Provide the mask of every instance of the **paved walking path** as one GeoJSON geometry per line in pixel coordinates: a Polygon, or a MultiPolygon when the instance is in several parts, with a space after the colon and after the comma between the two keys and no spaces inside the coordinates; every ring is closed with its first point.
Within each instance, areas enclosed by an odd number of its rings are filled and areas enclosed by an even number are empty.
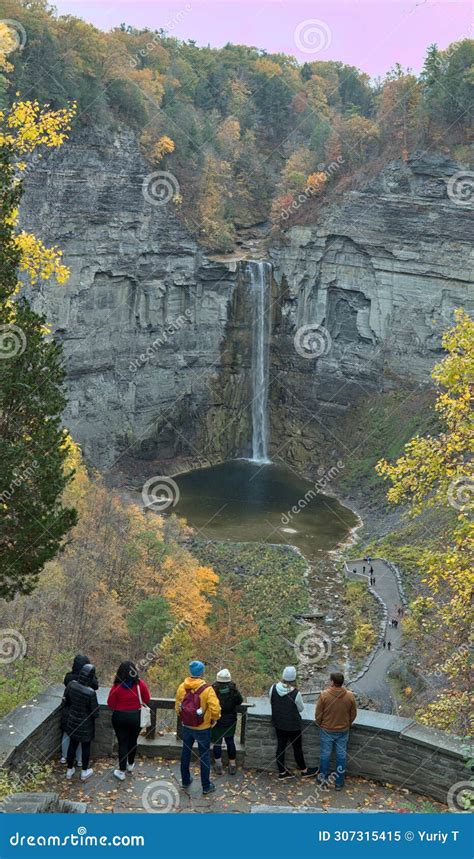
{"type": "Polygon", "coordinates": [[[355,693],[359,692],[371,698],[378,703],[383,712],[393,712],[393,702],[390,686],[387,677],[387,672],[391,663],[398,658],[401,644],[403,617],[398,616],[398,608],[403,605],[399,584],[394,571],[385,560],[376,558],[369,563],[362,560],[348,561],[349,575],[351,579],[354,568],[360,575],[352,578],[363,580],[365,566],[365,577],[369,587],[369,569],[372,564],[376,583],[371,586],[387,608],[387,621],[385,635],[386,647],[379,646],[371,663],[364,675],[360,679],[348,684],[355,693]],[[392,619],[399,620],[398,628],[391,627],[390,623],[392,619]],[[387,647],[390,641],[390,649],[387,647]]]}
{"type": "Polygon", "coordinates": [[[236,776],[223,775],[214,778],[218,790],[208,797],[202,797],[198,764],[192,766],[194,780],[188,793],[180,788],[179,763],[160,759],[138,758],[134,772],[122,783],[113,777],[114,759],[92,761],[94,774],[89,781],[82,784],[77,773],[71,783],[65,780],[65,766],[57,764],[45,789],[58,793],[61,799],[86,802],[90,813],[144,813],[148,812],[191,813],[249,813],[257,806],[267,806],[303,808],[317,808],[325,812],[328,808],[349,809],[364,811],[375,810],[395,811],[402,809],[424,811],[424,803],[430,802],[434,809],[442,812],[447,810],[445,806],[412,793],[408,789],[395,787],[391,784],[383,785],[360,778],[347,777],[345,790],[338,792],[331,789],[322,792],[315,779],[302,779],[298,777],[283,783],[278,781],[277,774],[239,769],[236,776]]]}

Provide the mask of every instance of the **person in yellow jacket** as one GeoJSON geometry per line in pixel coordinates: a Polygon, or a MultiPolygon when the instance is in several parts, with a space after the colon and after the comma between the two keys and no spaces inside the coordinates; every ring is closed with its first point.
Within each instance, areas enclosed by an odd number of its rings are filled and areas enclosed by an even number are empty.
{"type": "Polygon", "coordinates": [[[193,779],[190,773],[190,764],[192,749],[196,740],[199,754],[202,790],[204,795],[214,792],[216,788],[210,780],[210,757],[211,729],[221,716],[221,706],[212,685],[206,683],[204,676],[205,665],[200,661],[194,660],[189,663],[190,675],[179,685],[176,695],[175,709],[181,720],[183,744],[181,759],[181,770],[182,788],[188,789],[193,779]]]}

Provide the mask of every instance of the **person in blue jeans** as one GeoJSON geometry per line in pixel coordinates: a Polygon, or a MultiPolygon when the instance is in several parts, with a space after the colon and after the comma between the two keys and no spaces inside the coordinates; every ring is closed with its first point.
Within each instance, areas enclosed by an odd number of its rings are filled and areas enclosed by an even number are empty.
{"type": "Polygon", "coordinates": [[[344,687],[344,675],[338,671],[330,674],[330,686],[320,694],[316,707],[315,720],[320,729],[320,770],[318,778],[324,785],[328,785],[331,754],[335,747],[336,761],[335,790],[342,790],[344,786],[346,763],[346,754],[350,728],[357,715],[357,708],[354,694],[344,687]]]}
{"type": "Polygon", "coordinates": [[[177,689],[175,708],[182,725],[182,735],[183,745],[181,759],[181,770],[182,788],[187,789],[193,780],[190,771],[190,763],[194,742],[197,743],[199,756],[201,781],[203,794],[206,795],[215,791],[215,786],[210,780],[210,756],[211,730],[221,716],[221,707],[213,687],[204,680],[204,664],[198,660],[192,660],[189,665],[190,674],[177,689]]]}

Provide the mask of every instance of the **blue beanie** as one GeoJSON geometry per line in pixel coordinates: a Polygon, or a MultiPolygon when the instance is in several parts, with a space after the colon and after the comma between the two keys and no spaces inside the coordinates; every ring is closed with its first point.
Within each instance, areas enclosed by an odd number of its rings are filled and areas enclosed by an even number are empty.
{"type": "Polygon", "coordinates": [[[197,678],[201,677],[204,673],[205,667],[203,662],[196,660],[189,662],[189,668],[191,676],[197,678]]]}

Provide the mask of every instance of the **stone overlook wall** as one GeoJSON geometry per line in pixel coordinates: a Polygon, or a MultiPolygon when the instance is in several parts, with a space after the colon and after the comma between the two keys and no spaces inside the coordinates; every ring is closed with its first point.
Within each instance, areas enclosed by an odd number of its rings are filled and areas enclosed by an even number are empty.
{"type": "MultiPolygon", "coordinates": [[[[467,744],[443,732],[427,728],[409,719],[367,710],[360,710],[351,731],[348,748],[347,774],[403,786],[416,792],[446,803],[449,789],[456,783],[467,780],[471,775],[466,766],[468,758],[467,744]]],[[[246,734],[245,749],[245,765],[262,770],[274,770],[275,746],[274,733],[271,724],[270,703],[263,699],[248,699],[255,702],[255,708],[249,711],[246,734]]],[[[303,746],[308,765],[317,765],[319,758],[319,732],[314,723],[314,704],[306,704],[304,712],[303,746]]]]}
{"type": "MultiPolygon", "coordinates": [[[[379,781],[394,783],[446,803],[449,789],[459,782],[465,781],[472,775],[466,765],[469,757],[466,743],[443,732],[426,728],[408,719],[371,711],[360,710],[350,736],[348,751],[348,773],[379,781]]],[[[41,764],[58,757],[60,749],[60,710],[63,687],[56,684],[18,708],[0,721],[0,767],[10,768],[21,775],[26,775],[34,764],[41,764]]],[[[244,765],[251,769],[275,771],[275,737],[270,715],[270,705],[267,699],[255,698],[248,701],[255,706],[248,711],[244,751],[244,765]]],[[[101,687],[98,694],[101,711],[97,726],[92,756],[111,756],[115,749],[115,739],[111,722],[111,712],[106,706],[108,689],[101,687]]],[[[314,724],[314,704],[307,704],[303,713],[304,725],[303,744],[308,763],[315,766],[318,762],[319,750],[318,730],[314,724]]],[[[179,757],[180,743],[171,737],[166,746],[166,739],[161,737],[158,745],[144,743],[139,753],[163,755],[168,758],[179,757]]]]}

